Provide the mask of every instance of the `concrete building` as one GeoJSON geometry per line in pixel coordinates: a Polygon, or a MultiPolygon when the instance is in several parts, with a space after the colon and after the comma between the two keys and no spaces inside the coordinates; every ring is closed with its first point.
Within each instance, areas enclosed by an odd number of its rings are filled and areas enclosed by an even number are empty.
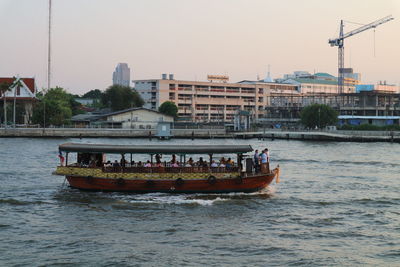
{"type": "Polygon", "coordinates": [[[361,83],[361,74],[359,73],[354,73],[352,68],[344,68],[340,70],[343,75],[344,79],[344,83],[347,84],[356,85],[361,83]]]}
{"type": "Polygon", "coordinates": [[[174,122],[174,118],[170,116],[162,114],[156,111],[144,108],[131,108],[127,109],[114,112],[102,114],[80,114],[75,116],[70,120],[74,123],[75,127],[92,127],[115,128],[124,128],[142,130],[155,130],[160,122],[166,123],[164,122],[172,123],[174,122]]]}
{"type": "Polygon", "coordinates": [[[173,117],[161,113],[157,111],[144,108],[132,108],[118,111],[112,113],[106,114],[105,119],[106,117],[106,121],[109,125],[111,124],[114,126],[121,126],[121,128],[140,129],[156,129],[159,122],[168,122],[173,123],[174,119],[173,117]]]}
{"type": "Polygon", "coordinates": [[[118,64],[114,72],[113,73],[113,85],[119,85],[126,86],[130,86],[130,69],[127,64],[128,63],[118,63],[118,64]]]}
{"type": "Polygon", "coordinates": [[[273,83],[268,83],[260,81],[243,81],[238,83],[216,82],[209,82],[174,80],[171,74],[167,80],[167,75],[163,75],[161,79],[139,80],[135,80],[135,88],[145,102],[144,107],[155,110],[166,101],[172,101],[178,106],[178,118],[183,121],[200,122],[233,122],[235,113],[239,110],[243,110],[251,112],[253,119],[257,120],[265,116],[265,107],[269,105],[269,95],[274,92],[298,94],[297,89],[297,85],[273,83]]]}
{"type": "MultiPolygon", "coordinates": [[[[299,89],[299,93],[305,95],[328,94],[338,94],[338,85],[337,80],[320,79],[304,78],[295,78],[293,79],[288,79],[283,81],[282,83],[291,84],[296,85],[299,89]]],[[[344,93],[355,93],[355,86],[353,85],[345,84],[343,90],[344,93]]]]}

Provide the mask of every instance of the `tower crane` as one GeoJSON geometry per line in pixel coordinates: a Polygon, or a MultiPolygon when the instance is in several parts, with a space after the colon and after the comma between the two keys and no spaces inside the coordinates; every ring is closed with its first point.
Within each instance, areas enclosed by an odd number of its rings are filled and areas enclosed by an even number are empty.
{"type": "Polygon", "coordinates": [[[333,46],[337,46],[338,48],[338,84],[339,94],[343,93],[344,77],[344,71],[343,73],[344,65],[344,39],[345,39],[352,36],[372,28],[376,28],[378,26],[382,24],[390,21],[394,19],[391,15],[385,17],[370,23],[362,26],[356,29],[346,33],[343,32],[344,27],[344,23],[341,19],[339,37],[334,39],[329,39],[328,43],[333,47],[333,46]]]}

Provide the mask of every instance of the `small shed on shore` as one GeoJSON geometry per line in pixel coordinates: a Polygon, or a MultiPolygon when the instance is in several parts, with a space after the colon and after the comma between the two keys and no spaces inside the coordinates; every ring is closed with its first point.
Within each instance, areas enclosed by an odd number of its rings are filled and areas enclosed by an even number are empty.
{"type": "Polygon", "coordinates": [[[173,123],[174,119],[172,116],[166,115],[154,110],[149,109],[145,108],[130,108],[128,109],[100,114],[90,113],[92,114],[82,114],[75,116],[71,119],[75,126],[80,127],[90,127],[113,128],[118,128],[140,130],[156,130],[159,123],[168,123],[169,125],[173,123]]]}

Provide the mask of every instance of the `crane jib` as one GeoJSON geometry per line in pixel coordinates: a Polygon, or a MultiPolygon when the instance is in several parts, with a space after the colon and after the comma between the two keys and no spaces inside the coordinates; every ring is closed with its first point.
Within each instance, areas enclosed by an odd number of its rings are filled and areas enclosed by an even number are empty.
{"type": "Polygon", "coordinates": [[[362,26],[356,29],[344,34],[343,32],[344,28],[344,25],[343,20],[341,20],[339,37],[334,39],[329,39],[328,43],[333,47],[334,46],[338,46],[338,93],[341,94],[343,93],[344,79],[343,68],[344,70],[344,39],[345,39],[352,36],[372,28],[375,28],[380,25],[390,21],[394,19],[391,15],[385,17],[370,23],[362,26]]]}

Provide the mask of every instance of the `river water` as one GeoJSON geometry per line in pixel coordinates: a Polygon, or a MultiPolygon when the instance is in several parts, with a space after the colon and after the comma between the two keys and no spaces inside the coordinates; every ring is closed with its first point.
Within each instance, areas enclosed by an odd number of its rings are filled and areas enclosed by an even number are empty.
{"type": "Polygon", "coordinates": [[[0,266],[299,266],[400,266],[400,145],[387,143],[353,143],[311,142],[276,140],[235,140],[229,139],[152,141],[144,139],[13,139],[2,138],[0,144],[0,266]],[[273,168],[278,163],[281,167],[281,183],[273,185],[263,192],[248,194],[195,194],[187,195],[147,194],[143,195],[78,191],[63,184],[64,177],[50,175],[58,161],[58,145],[66,142],[78,142],[124,144],[222,144],[251,144],[255,149],[270,148],[273,168]]]}

